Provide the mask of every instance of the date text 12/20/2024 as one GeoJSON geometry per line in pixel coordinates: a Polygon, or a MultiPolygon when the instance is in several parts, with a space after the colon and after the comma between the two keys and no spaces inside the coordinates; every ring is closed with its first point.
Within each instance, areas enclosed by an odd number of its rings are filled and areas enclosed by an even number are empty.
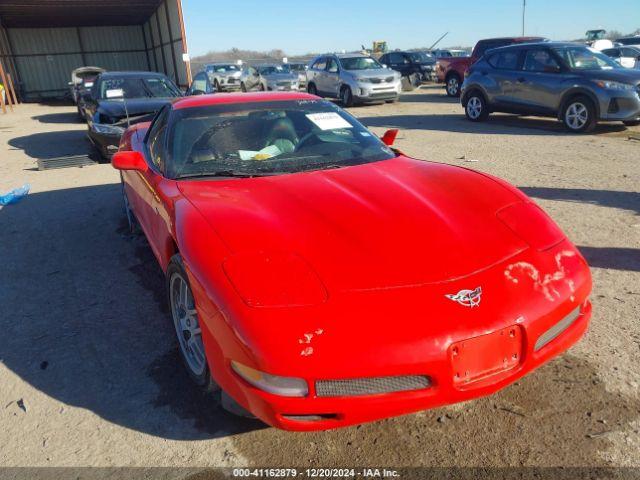
{"type": "Polygon", "coordinates": [[[303,469],[289,468],[235,468],[232,472],[233,478],[293,478],[297,477],[312,478],[400,478],[400,474],[397,470],[382,468],[307,468],[303,469]]]}

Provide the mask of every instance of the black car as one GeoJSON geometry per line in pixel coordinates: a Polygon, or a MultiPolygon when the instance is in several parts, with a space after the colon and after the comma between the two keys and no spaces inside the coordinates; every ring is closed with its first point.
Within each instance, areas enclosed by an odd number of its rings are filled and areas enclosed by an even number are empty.
{"type": "Polygon", "coordinates": [[[429,54],[424,52],[394,51],[385,54],[379,59],[380,63],[386,65],[392,69],[400,72],[403,77],[409,78],[412,84],[415,85],[422,81],[430,81],[435,79],[435,68],[436,58],[429,54]]]}
{"type": "Polygon", "coordinates": [[[84,96],[84,112],[89,128],[88,136],[103,158],[110,158],[118,149],[120,138],[125,129],[130,125],[151,119],[155,113],[173,98],[182,96],[181,91],[166,75],[152,72],[105,72],[98,76],[89,94],[84,96]]]}

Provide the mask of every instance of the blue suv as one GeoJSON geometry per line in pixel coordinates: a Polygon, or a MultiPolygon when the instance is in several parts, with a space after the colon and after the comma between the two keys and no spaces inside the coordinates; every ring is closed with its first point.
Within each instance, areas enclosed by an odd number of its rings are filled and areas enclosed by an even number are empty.
{"type": "Polygon", "coordinates": [[[592,130],[598,121],[621,121],[628,126],[640,125],[640,71],[623,68],[609,57],[591,48],[576,43],[540,42],[514,45],[490,50],[467,71],[461,92],[461,101],[468,119],[475,122],[486,120],[490,112],[497,112],[558,117],[571,132],[587,132],[592,130]]]}

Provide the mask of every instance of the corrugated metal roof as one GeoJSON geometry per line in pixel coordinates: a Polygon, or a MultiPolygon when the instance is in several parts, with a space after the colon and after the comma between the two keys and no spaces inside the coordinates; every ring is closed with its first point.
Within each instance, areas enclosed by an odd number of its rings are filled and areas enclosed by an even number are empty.
{"type": "Polygon", "coordinates": [[[160,4],[162,0],[1,0],[0,5],[0,19],[4,27],[53,27],[137,25],[142,24],[150,17],[160,4]]]}

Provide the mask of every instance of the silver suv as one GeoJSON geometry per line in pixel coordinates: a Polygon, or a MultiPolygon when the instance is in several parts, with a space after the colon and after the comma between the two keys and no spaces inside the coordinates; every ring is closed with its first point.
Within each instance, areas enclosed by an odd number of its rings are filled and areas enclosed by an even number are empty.
{"type": "Polygon", "coordinates": [[[558,117],[571,132],[587,132],[593,129],[598,121],[621,121],[628,126],[640,125],[640,71],[624,68],[605,55],[589,47],[573,43],[545,42],[514,45],[486,51],[485,55],[470,67],[462,87],[461,101],[468,119],[475,122],[485,120],[491,112],[499,112],[558,117]]]}
{"type": "Polygon", "coordinates": [[[344,106],[348,107],[358,103],[363,103],[381,101],[396,102],[401,91],[401,74],[385,67],[372,57],[355,53],[351,54],[328,54],[319,56],[311,62],[307,74],[307,91],[311,94],[326,97],[339,98],[344,106]]]}
{"type": "Polygon", "coordinates": [[[209,78],[215,90],[219,92],[236,90],[240,90],[240,78],[242,71],[238,65],[230,63],[213,63],[205,66],[205,70],[209,76],[209,78]]]}
{"type": "Polygon", "coordinates": [[[268,91],[297,91],[299,88],[298,74],[287,71],[280,65],[261,65],[254,67],[249,66],[243,72],[241,78],[241,91],[246,92],[251,90],[268,91]]]}

